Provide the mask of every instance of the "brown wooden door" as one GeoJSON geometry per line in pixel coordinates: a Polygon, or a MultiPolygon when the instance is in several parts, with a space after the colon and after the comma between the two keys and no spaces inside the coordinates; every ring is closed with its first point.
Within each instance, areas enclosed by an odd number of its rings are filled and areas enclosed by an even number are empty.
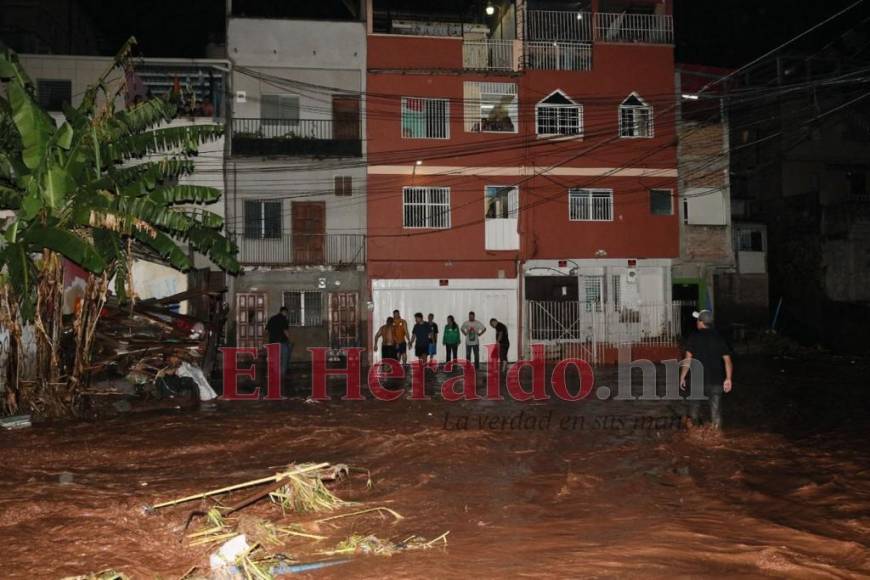
{"type": "Polygon", "coordinates": [[[334,129],[333,138],[336,140],[360,140],[360,102],[358,97],[340,96],[333,96],[332,104],[334,129]]]}
{"type": "Polygon", "coordinates": [[[267,297],[265,293],[237,293],[236,298],[236,344],[240,347],[254,347],[259,348],[264,342],[265,327],[267,320],[267,297]]]}
{"type": "Polygon", "coordinates": [[[329,296],[329,339],[330,347],[335,349],[355,346],[359,346],[358,341],[358,294],[353,292],[331,292],[329,296]]]}
{"type": "Polygon", "coordinates": [[[325,252],[325,202],[292,202],[291,208],[292,218],[292,235],[294,264],[311,265],[324,264],[325,252]]]}

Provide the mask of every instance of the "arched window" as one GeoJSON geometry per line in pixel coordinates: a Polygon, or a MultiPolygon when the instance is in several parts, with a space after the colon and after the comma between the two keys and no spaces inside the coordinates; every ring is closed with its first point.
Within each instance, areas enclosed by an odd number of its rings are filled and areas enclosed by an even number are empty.
{"type": "Polygon", "coordinates": [[[536,105],[536,133],[540,136],[562,135],[569,136],[582,136],[583,130],[583,107],[570,99],[562,91],[556,90],[536,105]]]}
{"type": "Polygon", "coordinates": [[[649,105],[634,91],[622,103],[619,108],[619,136],[622,138],[650,138],[654,136],[654,129],[653,108],[649,105]]]}

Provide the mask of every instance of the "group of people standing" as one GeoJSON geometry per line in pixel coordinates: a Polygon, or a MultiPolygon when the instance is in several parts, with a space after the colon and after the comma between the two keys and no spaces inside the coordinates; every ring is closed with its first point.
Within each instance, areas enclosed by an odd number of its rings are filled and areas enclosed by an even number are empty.
{"type": "MultiPolygon", "coordinates": [[[[381,358],[398,360],[403,364],[407,364],[407,352],[413,347],[415,356],[424,363],[437,354],[439,335],[442,335],[442,343],[446,351],[445,363],[458,359],[458,348],[464,336],[466,349],[465,354],[466,360],[473,360],[475,367],[479,369],[480,353],[480,337],[486,333],[487,327],[477,319],[473,311],[468,313],[468,319],[459,326],[452,314],[448,316],[442,333],[431,312],[425,321],[421,312],[414,314],[414,324],[409,331],[408,323],[402,318],[399,310],[394,310],[392,314],[378,330],[374,338],[374,349],[378,348],[379,340],[381,344],[381,358]]],[[[510,342],[506,325],[492,317],[490,324],[496,334],[496,342],[499,348],[499,357],[502,367],[506,366],[510,342]]]]}

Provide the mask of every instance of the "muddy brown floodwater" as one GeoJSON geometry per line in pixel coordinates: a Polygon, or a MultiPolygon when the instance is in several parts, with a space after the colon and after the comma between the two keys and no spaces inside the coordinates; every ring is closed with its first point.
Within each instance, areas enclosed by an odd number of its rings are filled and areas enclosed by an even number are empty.
{"type": "MultiPolygon", "coordinates": [[[[133,413],[103,421],[39,425],[27,430],[0,433],[3,466],[0,487],[0,536],[3,578],[55,578],[113,568],[137,578],[178,578],[193,565],[207,565],[208,549],[187,547],[178,541],[186,514],[201,502],[145,516],[142,505],[264,476],[292,461],[345,463],[370,469],[375,486],[368,490],[363,476],[340,485],[335,493],[369,507],[388,506],[406,517],[394,523],[367,515],[320,525],[317,532],[331,537],[314,547],[309,540],[288,544],[284,549],[304,561],[324,558],[315,554],[355,532],[399,541],[413,534],[431,539],[449,530],[447,547],[382,556],[357,556],[350,564],[307,574],[313,578],[497,578],[706,577],[855,578],[870,576],[870,458],[866,394],[867,361],[761,358],[739,360],[735,392],[726,399],[726,434],[720,438],[685,431],[671,419],[682,411],[682,403],[599,400],[539,404],[425,401],[305,403],[300,399],[276,403],[221,403],[216,410],[168,410],[133,413]]],[[[264,503],[245,510],[263,516],[281,518],[277,507],[264,503]]],[[[611,371],[598,375],[599,384],[615,380],[611,371]]]]}

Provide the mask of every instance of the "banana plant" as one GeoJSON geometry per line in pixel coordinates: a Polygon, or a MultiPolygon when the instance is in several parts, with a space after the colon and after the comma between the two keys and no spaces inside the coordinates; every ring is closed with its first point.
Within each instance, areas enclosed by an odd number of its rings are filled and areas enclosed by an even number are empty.
{"type": "MultiPolygon", "coordinates": [[[[201,206],[217,202],[222,194],[217,189],[179,183],[179,178],[193,173],[198,146],[221,137],[221,125],[167,126],[177,113],[173,98],[154,97],[124,109],[115,105],[125,87],[109,81],[110,74],[129,70],[135,39],[130,39],[117,54],[111,66],[83,95],[80,105],[66,107],[59,123],[40,106],[32,83],[12,50],[0,49],[0,78],[6,93],[0,97],[0,282],[10,298],[9,312],[23,325],[47,326],[40,318],[40,306],[62,304],[62,284],[42,284],[48,264],[60,262],[52,257],[61,256],[105,280],[114,278],[117,297],[126,300],[131,253],[156,255],[180,271],[192,267],[184,246],[190,246],[230,273],[238,272],[237,248],[223,233],[223,219],[201,206]],[[39,295],[50,291],[61,296],[39,295]]],[[[43,329],[47,341],[56,349],[51,333],[43,329]]]]}

